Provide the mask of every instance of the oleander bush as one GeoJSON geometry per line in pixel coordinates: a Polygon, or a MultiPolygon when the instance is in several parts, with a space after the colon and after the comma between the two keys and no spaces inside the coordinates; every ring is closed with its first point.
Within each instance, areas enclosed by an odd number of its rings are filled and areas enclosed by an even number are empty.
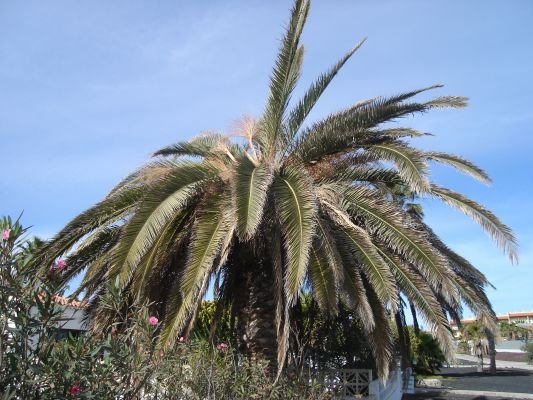
{"type": "Polygon", "coordinates": [[[207,324],[214,310],[214,304],[208,301],[201,307],[198,326],[187,339],[181,338],[175,346],[169,349],[157,347],[155,339],[160,329],[159,320],[149,311],[154,309],[151,304],[136,303],[127,307],[115,282],[108,283],[108,290],[94,301],[111,312],[113,322],[104,330],[59,339],[56,332],[64,321],[61,307],[55,301],[55,296],[63,294],[55,284],[54,274],[67,267],[64,261],[57,259],[47,277],[41,277],[30,267],[32,254],[40,244],[39,239],[27,240],[27,230],[17,221],[2,217],[0,221],[0,285],[0,399],[152,399],[328,399],[328,395],[321,386],[312,384],[308,379],[299,379],[294,375],[283,375],[277,379],[269,373],[266,364],[260,361],[252,362],[239,358],[229,342],[230,328],[223,317],[214,331],[213,341],[208,340],[211,327],[207,324]]]}

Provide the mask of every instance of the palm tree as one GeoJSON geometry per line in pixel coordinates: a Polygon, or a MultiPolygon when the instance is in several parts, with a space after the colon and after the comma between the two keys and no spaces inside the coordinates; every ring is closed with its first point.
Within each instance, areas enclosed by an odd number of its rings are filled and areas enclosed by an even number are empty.
{"type": "MultiPolygon", "coordinates": [[[[147,298],[160,305],[157,311],[162,322],[159,346],[168,346],[192,328],[200,303],[212,281],[218,306],[229,308],[237,330],[240,351],[251,358],[266,357],[273,367],[283,367],[288,344],[290,310],[302,292],[311,292],[324,313],[335,315],[340,300],[358,313],[373,347],[380,373],[386,376],[392,352],[388,313],[397,311],[402,295],[415,305],[446,351],[450,349],[451,332],[441,300],[452,309],[460,309],[462,301],[489,321],[494,315],[482,289],[464,279],[466,274],[480,274],[435,240],[427,227],[389,199],[391,185],[404,184],[415,194],[439,199],[476,220],[514,261],[515,240],[510,229],[478,203],[429,181],[428,164],[433,161],[448,164],[486,183],[490,179],[481,169],[460,157],[438,152],[426,152],[411,147],[409,139],[425,135],[413,129],[386,125],[407,116],[435,109],[465,107],[464,97],[446,96],[419,103],[411,99],[419,93],[441,87],[437,85],[392,96],[362,101],[311,124],[304,124],[311,110],[334,76],[365,41],[361,41],[315,81],[297,103],[290,100],[299,77],[303,59],[300,37],[309,11],[309,0],[296,0],[273,70],[266,105],[260,119],[244,119],[237,140],[221,134],[206,134],[156,151],[154,160],[123,180],[99,203],[76,217],[45,246],[38,259],[45,271],[57,257],[68,257],[69,268],[60,273],[64,283],[81,271],[86,271],[80,288],[93,298],[105,289],[106,282],[115,280],[131,301],[147,298]]],[[[95,326],[105,325],[105,310],[96,310],[95,326]]]]}

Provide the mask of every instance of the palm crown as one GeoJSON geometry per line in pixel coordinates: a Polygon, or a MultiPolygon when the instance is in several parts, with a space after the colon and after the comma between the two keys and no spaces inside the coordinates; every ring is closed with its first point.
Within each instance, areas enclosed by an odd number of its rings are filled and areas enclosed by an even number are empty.
{"type": "Polygon", "coordinates": [[[514,261],[516,257],[515,240],[510,229],[486,208],[458,193],[429,182],[428,162],[445,163],[485,183],[491,182],[486,173],[463,158],[445,153],[421,151],[410,146],[410,139],[425,135],[411,128],[391,127],[385,123],[436,108],[463,107],[467,103],[464,97],[446,96],[423,102],[412,101],[413,97],[438,85],[393,96],[365,100],[304,127],[307,116],[336,73],[364,42],[359,43],[313,83],[301,99],[293,104],[289,101],[302,69],[303,50],[299,40],[309,9],[309,1],[297,0],[270,79],[270,92],[263,115],[258,120],[244,119],[239,140],[218,134],[206,134],[156,151],[156,159],[122,181],[101,202],[75,218],[45,246],[39,258],[45,268],[58,257],[68,253],[69,268],[61,273],[64,282],[86,267],[81,289],[92,295],[104,289],[109,279],[116,279],[132,300],[146,298],[162,303],[160,312],[163,324],[159,343],[169,344],[193,326],[197,309],[212,281],[219,306],[231,308],[251,341],[266,332],[272,339],[246,347],[247,351],[268,355],[273,342],[279,366],[283,366],[289,332],[289,311],[303,291],[310,291],[324,312],[335,314],[340,300],[357,310],[372,343],[381,373],[386,373],[391,348],[387,310],[398,310],[403,296],[414,304],[445,349],[449,349],[451,337],[446,312],[458,317],[463,302],[490,324],[494,315],[483,288],[489,282],[474,266],[447,247],[423,222],[395,200],[394,187],[403,186],[416,196],[434,197],[472,217],[514,261]],[[273,322],[253,330],[253,320],[269,320],[273,322]]]}

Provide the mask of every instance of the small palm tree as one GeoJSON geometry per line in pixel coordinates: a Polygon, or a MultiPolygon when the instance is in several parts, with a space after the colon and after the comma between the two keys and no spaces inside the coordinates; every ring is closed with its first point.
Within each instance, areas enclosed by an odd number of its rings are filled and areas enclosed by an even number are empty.
{"type": "MultiPolygon", "coordinates": [[[[386,125],[407,116],[436,109],[464,107],[467,99],[448,95],[424,102],[412,101],[413,96],[441,85],[363,101],[305,126],[309,113],[333,78],[364,41],[360,42],[314,82],[297,103],[289,101],[300,75],[304,52],[299,40],[309,9],[308,0],[296,0],[270,80],[270,91],[263,114],[257,120],[244,119],[237,140],[220,134],[206,134],[156,151],[156,159],[123,180],[98,204],[79,215],[48,242],[38,259],[45,270],[56,258],[68,255],[68,268],[60,273],[64,283],[80,271],[86,271],[80,289],[92,297],[104,290],[106,282],[116,279],[131,301],[148,298],[161,306],[158,310],[162,324],[160,346],[171,345],[177,337],[188,333],[195,322],[197,310],[212,282],[218,307],[231,309],[241,352],[251,357],[266,357],[273,366],[284,366],[288,343],[290,310],[302,292],[311,292],[324,313],[335,314],[340,301],[358,312],[373,347],[381,375],[386,375],[392,349],[388,312],[397,310],[402,295],[416,306],[445,350],[449,350],[451,337],[446,311],[458,312],[463,301],[488,322],[494,314],[482,288],[487,282],[482,274],[447,247],[424,224],[392,200],[392,188],[400,183],[417,195],[436,198],[474,218],[514,260],[515,240],[510,229],[488,210],[465,196],[429,182],[427,165],[432,162],[446,163],[484,182],[490,181],[485,172],[463,158],[439,152],[426,152],[411,147],[409,139],[425,135],[413,129],[386,125]]],[[[104,325],[104,310],[96,308],[95,327],[104,325]]]]}

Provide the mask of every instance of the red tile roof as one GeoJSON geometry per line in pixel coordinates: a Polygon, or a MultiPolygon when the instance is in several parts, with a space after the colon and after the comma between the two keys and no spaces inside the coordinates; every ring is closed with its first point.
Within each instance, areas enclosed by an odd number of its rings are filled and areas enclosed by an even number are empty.
{"type": "MultiPolygon", "coordinates": [[[[496,317],[498,321],[507,321],[514,318],[524,318],[526,317],[533,318],[533,311],[528,311],[530,312],[510,312],[504,315],[500,315],[496,317]]],[[[475,319],[465,319],[460,321],[463,324],[467,324],[472,323],[476,321],[475,319]]],[[[455,321],[451,320],[450,323],[453,326],[455,326],[455,321]]]]}
{"type": "Polygon", "coordinates": [[[54,303],[63,305],[78,309],[83,309],[87,307],[87,303],[86,302],[82,302],[75,299],[71,299],[69,298],[56,295],[54,295],[52,299],[54,303]]]}

